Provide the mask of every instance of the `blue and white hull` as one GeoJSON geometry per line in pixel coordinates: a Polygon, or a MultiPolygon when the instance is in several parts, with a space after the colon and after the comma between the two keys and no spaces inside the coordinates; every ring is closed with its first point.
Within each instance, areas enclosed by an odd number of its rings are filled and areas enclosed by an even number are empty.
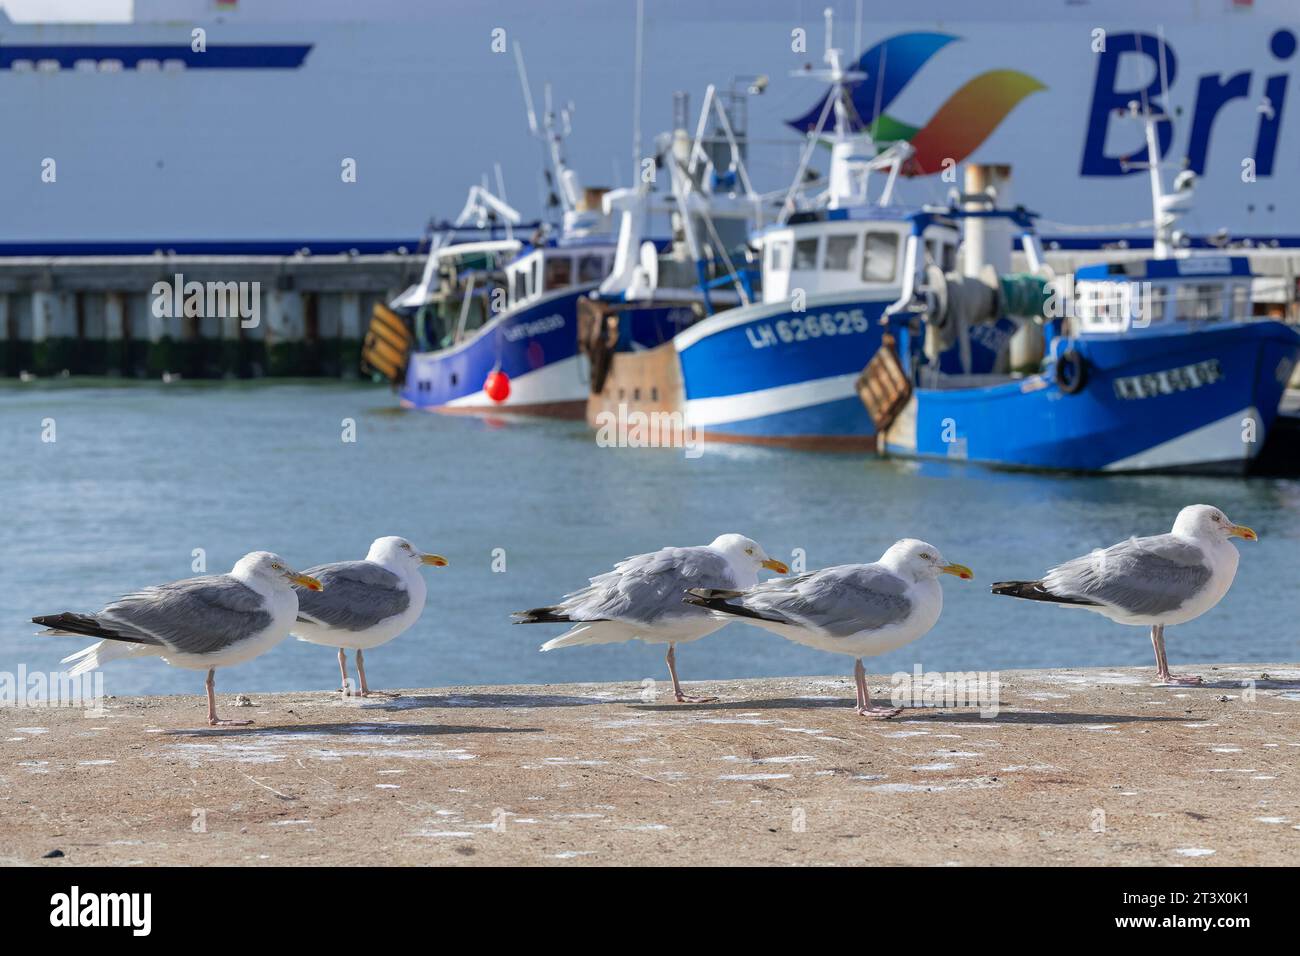
{"type": "Polygon", "coordinates": [[[400,401],[405,407],[453,413],[481,413],[502,412],[583,418],[588,388],[585,364],[577,349],[577,301],[595,287],[589,285],[568,288],[532,301],[522,307],[496,316],[467,340],[447,349],[411,353],[400,401]],[[509,379],[509,395],[498,402],[485,394],[485,381],[493,371],[502,371],[509,379]]]}
{"type": "Polygon", "coordinates": [[[682,371],[686,424],[707,439],[805,448],[862,449],[874,447],[875,427],[855,391],[856,380],[883,340],[879,319],[889,302],[883,298],[868,299],[859,291],[840,295],[816,297],[803,312],[792,312],[788,301],[735,308],[702,321],[674,338],[682,371]]]}
{"type": "Polygon", "coordinates": [[[1100,472],[1192,472],[1238,474],[1248,471],[1271,430],[1288,380],[1300,356],[1300,333],[1276,321],[1204,324],[1195,328],[1086,336],[1071,343],[1087,367],[1083,386],[1073,393],[1061,390],[1050,364],[1042,374],[986,387],[919,388],[882,437],[884,450],[893,455],[968,461],[1015,468],[1100,472]]]}

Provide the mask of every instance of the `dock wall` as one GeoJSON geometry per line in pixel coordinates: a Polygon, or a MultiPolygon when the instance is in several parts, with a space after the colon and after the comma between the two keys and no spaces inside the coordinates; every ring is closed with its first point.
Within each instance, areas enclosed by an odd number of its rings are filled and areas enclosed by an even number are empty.
{"type": "Polygon", "coordinates": [[[361,347],[373,303],[390,299],[420,277],[423,256],[391,254],[360,256],[172,256],[24,258],[0,259],[0,376],[96,375],[150,378],[171,374],[192,378],[250,378],[268,376],[356,377],[361,347]]]}

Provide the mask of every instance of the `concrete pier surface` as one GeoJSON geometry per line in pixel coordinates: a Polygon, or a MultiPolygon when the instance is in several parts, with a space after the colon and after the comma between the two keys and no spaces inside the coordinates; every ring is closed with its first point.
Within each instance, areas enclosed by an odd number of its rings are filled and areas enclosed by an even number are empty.
{"type": "MultiPolygon", "coordinates": [[[[219,696],[223,716],[254,719],[251,727],[207,728],[201,696],[108,699],[97,716],[76,708],[0,709],[0,862],[11,865],[394,864],[1220,865],[1293,864],[1300,860],[1300,667],[1295,664],[1182,667],[1207,679],[1201,687],[1156,686],[1152,668],[1002,672],[995,716],[970,707],[916,707],[889,721],[857,717],[850,677],[768,679],[691,683],[688,692],[720,694],[717,704],[675,704],[660,682],[412,690],[395,699],[345,699],[329,691],[219,696]]],[[[889,676],[871,675],[873,698],[890,696],[889,676]]],[[[235,692],[238,670],[218,682],[235,692]]]]}

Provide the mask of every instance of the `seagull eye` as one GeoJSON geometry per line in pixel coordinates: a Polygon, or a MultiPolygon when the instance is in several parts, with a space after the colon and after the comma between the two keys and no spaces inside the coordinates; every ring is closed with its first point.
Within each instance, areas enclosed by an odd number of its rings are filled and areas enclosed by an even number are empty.
{"type": "Polygon", "coordinates": [[[275,570],[283,570],[283,566],[278,563],[273,563],[271,567],[275,570]]]}
{"type": "Polygon", "coordinates": [[[747,554],[753,556],[754,552],[752,548],[747,548],[746,551],[747,554]]]}
{"type": "Polygon", "coordinates": [[[933,559],[932,555],[928,553],[923,553],[919,556],[922,560],[926,560],[928,561],[933,559]]]}
{"type": "Polygon", "coordinates": [[[1218,522],[1222,521],[1221,520],[1221,516],[1217,514],[1215,514],[1211,516],[1213,521],[1218,522]]]}

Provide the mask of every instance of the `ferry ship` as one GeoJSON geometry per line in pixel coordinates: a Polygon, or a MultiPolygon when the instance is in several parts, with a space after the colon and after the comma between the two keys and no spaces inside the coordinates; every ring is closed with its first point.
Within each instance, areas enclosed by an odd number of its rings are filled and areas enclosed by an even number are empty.
{"type": "MultiPolygon", "coordinates": [[[[578,92],[584,119],[569,146],[583,169],[612,188],[632,186],[634,4],[603,4],[599,20],[578,2],[429,5],[400,0],[136,0],[125,23],[15,22],[32,4],[0,14],[0,113],[7,146],[0,153],[0,255],[64,255],[156,252],[281,254],[416,249],[428,220],[458,207],[465,186],[499,160],[514,203],[530,219],[544,214],[546,185],[538,182],[536,157],[502,116],[517,99],[510,44],[522,38],[562,89],[578,92]]],[[[978,9],[960,0],[913,0],[897,5],[867,4],[861,26],[844,19],[839,45],[870,74],[885,51],[882,83],[854,92],[860,114],[875,113],[877,139],[904,138],[916,152],[903,176],[917,199],[942,202],[951,165],[1009,163],[1017,169],[1015,200],[1052,216],[1038,224],[1047,250],[1150,245],[1149,230],[1131,210],[1146,204],[1141,176],[1125,163],[1145,149],[1113,116],[1143,89],[1160,99],[1153,55],[1161,31],[1171,53],[1166,110],[1180,118],[1158,143],[1164,161],[1186,161],[1203,183],[1197,211],[1184,224],[1194,245],[1222,235],[1260,245],[1300,246],[1300,184],[1287,157],[1300,156],[1297,27],[1293,0],[1226,0],[1192,5],[1179,0],[1004,1],[978,9]]],[[[764,74],[771,78],[750,130],[753,143],[789,139],[825,101],[788,75],[814,58],[821,3],[798,8],[785,0],[719,0],[704,5],[670,1],[646,4],[644,102],[665,104],[674,89],[702,89],[722,76],[764,74]]],[[[798,145],[791,143],[783,161],[754,164],[756,190],[763,194],[783,186],[798,145]]],[[[664,126],[648,108],[639,119],[651,130],[664,126]]]]}

